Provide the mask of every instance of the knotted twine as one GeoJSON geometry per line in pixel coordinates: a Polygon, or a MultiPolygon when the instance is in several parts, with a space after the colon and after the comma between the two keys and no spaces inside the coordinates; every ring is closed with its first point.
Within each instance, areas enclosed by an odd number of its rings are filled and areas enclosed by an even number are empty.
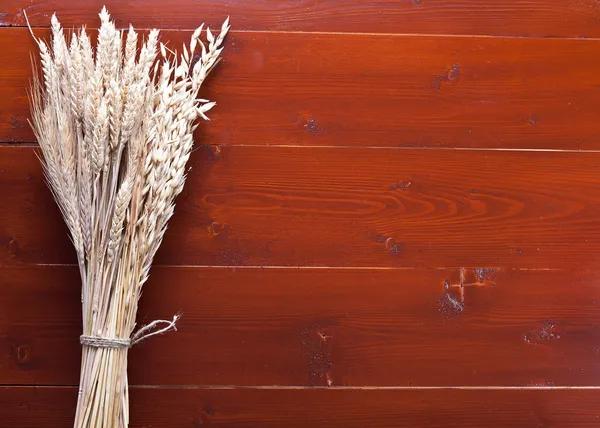
{"type": "Polygon", "coordinates": [[[168,331],[172,330],[176,331],[176,323],[179,319],[181,315],[175,315],[172,321],[164,320],[156,320],[141,328],[129,338],[124,339],[120,338],[113,338],[97,336],[80,335],[80,342],[82,345],[99,348],[130,348],[140,342],[152,336],[162,334],[168,331]],[[159,329],[156,328],[162,324],[168,324],[164,327],[159,329]]]}

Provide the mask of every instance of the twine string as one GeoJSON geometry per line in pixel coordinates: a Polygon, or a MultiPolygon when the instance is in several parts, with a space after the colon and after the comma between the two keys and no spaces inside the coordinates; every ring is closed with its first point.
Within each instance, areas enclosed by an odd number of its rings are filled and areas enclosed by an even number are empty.
{"type": "Polygon", "coordinates": [[[152,336],[162,334],[172,330],[177,331],[176,324],[180,317],[180,315],[175,315],[172,321],[164,320],[156,320],[142,327],[129,338],[124,339],[120,338],[113,338],[97,336],[80,335],[80,343],[86,346],[100,348],[130,348],[140,342],[152,336]],[[165,326],[161,328],[157,328],[162,325],[165,326]]]}

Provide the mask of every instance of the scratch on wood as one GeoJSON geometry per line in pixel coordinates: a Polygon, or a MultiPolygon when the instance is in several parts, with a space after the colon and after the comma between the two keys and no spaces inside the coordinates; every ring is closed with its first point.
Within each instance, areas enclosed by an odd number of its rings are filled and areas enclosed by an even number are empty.
{"type": "Polygon", "coordinates": [[[556,385],[554,381],[544,381],[540,382],[532,382],[528,384],[528,386],[533,387],[555,387],[556,385]]]}
{"type": "Polygon", "coordinates": [[[406,179],[401,182],[402,183],[397,183],[391,186],[392,191],[393,190],[397,190],[399,189],[405,191],[412,185],[412,181],[408,179],[406,179]]]}
{"type": "Polygon", "coordinates": [[[209,144],[202,146],[199,147],[206,150],[207,156],[210,161],[218,161],[220,157],[221,152],[221,148],[220,145],[207,145],[209,144]]]}
{"type": "Polygon", "coordinates": [[[463,312],[465,308],[465,287],[478,287],[495,286],[495,276],[498,271],[496,268],[477,268],[471,269],[461,268],[459,271],[459,278],[458,283],[453,283],[446,278],[443,282],[443,293],[439,298],[440,308],[440,312],[446,315],[459,314],[463,312]]]}
{"type": "Polygon", "coordinates": [[[211,223],[211,224],[208,228],[209,234],[213,236],[216,236],[220,234],[223,230],[223,225],[215,221],[216,222],[211,223]]]}
{"type": "Polygon", "coordinates": [[[17,241],[13,239],[11,239],[8,244],[7,247],[9,255],[13,257],[17,256],[19,252],[19,245],[17,241]]]}
{"type": "Polygon", "coordinates": [[[316,136],[320,135],[323,130],[318,124],[316,120],[314,118],[310,117],[305,122],[303,126],[306,131],[307,132],[315,136],[316,136]]]}
{"type": "MultiPolygon", "coordinates": [[[[220,247],[220,251],[217,252],[217,258],[215,263],[221,264],[225,266],[243,266],[244,262],[247,257],[247,253],[243,250],[236,244],[232,246],[231,250],[220,247]]],[[[223,234],[222,236],[227,234],[223,234]]]]}
{"type": "Polygon", "coordinates": [[[195,428],[203,427],[206,422],[210,426],[210,419],[215,416],[216,412],[214,408],[210,404],[203,406],[200,416],[193,417],[192,423],[195,428]]]}
{"type": "Polygon", "coordinates": [[[450,70],[445,74],[436,76],[434,80],[434,87],[437,91],[441,89],[443,83],[452,82],[458,82],[460,77],[460,67],[455,63],[450,70]]]}
{"type": "Polygon", "coordinates": [[[18,344],[16,343],[11,346],[11,351],[10,353],[14,360],[14,361],[18,366],[28,368],[31,364],[31,354],[29,345],[25,344],[18,344]]]}
{"type": "Polygon", "coordinates": [[[488,281],[492,282],[494,286],[496,284],[493,281],[494,277],[498,270],[499,269],[493,268],[475,268],[474,271],[477,278],[478,282],[482,284],[487,281],[488,281]]]}
{"type": "Polygon", "coordinates": [[[464,303],[460,301],[447,292],[444,292],[439,298],[440,308],[440,312],[446,315],[453,315],[451,314],[458,315],[464,311],[464,303]]]}
{"type": "Polygon", "coordinates": [[[333,383],[329,372],[327,372],[326,375],[326,383],[328,387],[331,387],[333,383]]]}
{"type": "Polygon", "coordinates": [[[534,114],[532,114],[529,120],[530,125],[535,126],[537,123],[537,116],[534,114]]]}
{"type": "Polygon", "coordinates": [[[402,247],[401,243],[396,242],[396,240],[392,237],[388,237],[385,241],[385,246],[387,250],[391,253],[400,253],[402,249],[402,247]]]}
{"type": "Polygon", "coordinates": [[[307,361],[309,373],[309,385],[314,386],[322,382],[328,386],[332,386],[333,382],[332,376],[330,371],[332,366],[331,355],[331,347],[330,339],[332,339],[332,334],[326,334],[327,328],[334,324],[335,320],[329,319],[305,328],[301,333],[302,353],[307,361]]]}
{"type": "MultiPolygon", "coordinates": [[[[24,122],[25,120],[24,118],[20,117],[15,114],[14,113],[11,117],[11,126],[13,130],[23,129],[25,126],[24,122]]],[[[1,26],[1,21],[0,24],[1,26]]]]}
{"type": "Polygon", "coordinates": [[[557,330],[557,322],[550,320],[548,320],[541,325],[539,329],[524,334],[524,341],[529,344],[536,345],[547,345],[552,341],[560,339],[561,337],[557,330]]]}
{"type": "Polygon", "coordinates": [[[323,343],[327,341],[327,339],[331,338],[331,336],[325,335],[320,329],[319,331],[318,329],[317,334],[323,343]]]}

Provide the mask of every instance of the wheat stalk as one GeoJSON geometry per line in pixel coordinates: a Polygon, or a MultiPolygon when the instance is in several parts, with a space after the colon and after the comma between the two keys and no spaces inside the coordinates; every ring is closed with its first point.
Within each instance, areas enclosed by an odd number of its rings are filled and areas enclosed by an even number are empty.
{"type": "Polygon", "coordinates": [[[198,92],[205,78],[218,61],[229,26],[227,18],[217,36],[206,28],[206,42],[201,41],[203,25],[193,33],[189,45],[184,45],[181,54],[174,53],[158,42],[159,30],[152,30],[138,51],[138,35],[131,26],[125,37],[115,26],[105,8],[101,12],[97,46],[94,51],[85,27],[66,37],[56,15],[51,18],[52,38],[50,44],[36,38],[40,53],[40,72],[35,70],[31,93],[32,126],[42,151],[44,173],[67,225],[77,254],[82,284],[83,344],[79,394],[75,422],[75,428],[94,427],[125,428],[129,424],[127,369],[127,350],[134,343],[175,328],[176,317],[171,321],[156,321],[134,332],[136,314],[142,287],[148,278],[151,265],[174,211],[176,197],[182,191],[186,177],[185,167],[191,151],[198,118],[208,119],[206,114],[215,104],[198,98],[198,92]]]}

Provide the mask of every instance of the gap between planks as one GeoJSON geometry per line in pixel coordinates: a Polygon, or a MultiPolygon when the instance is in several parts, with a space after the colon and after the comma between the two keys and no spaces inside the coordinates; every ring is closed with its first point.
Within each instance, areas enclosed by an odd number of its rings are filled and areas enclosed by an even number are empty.
{"type": "MultiPolygon", "coordinates": [[[[419,33],[359,32],[311,31],[289,30],[230,30],[230,34],[242,33],[261,34],[310,34],[321,35],[344,36],[356,36],[375,37],[379,36],[388,37],[428,37],[451,38],[479,38],[502,39],[516,39],[547,40],[551,41],[562,40],[575,40],[583,42],[588,41],[600,41],[600,38],[596,37],[536,36],[500,35],[493,35],[477,34],[473,35],[465,34],[449,34],[419,33]]],[[[193,32],[196,28],[159,28],[160,31],[168,31],[193,32]]],[[[27,25],[1,25],[0,30],[11,28],[28,29],[27,25]]],[[[134,27],[138,31],[151,31],[157,27],[134,27]]],[[[38,26],[30,26],[31,29],[47,30],[51,28],[50,26],[38,26]]],[[[94,27],[86,26],[86,30],[97,31],[99,27],[94,27]]],[[[117,28],[119,30],[125,30],[129,27],[117,28]]]]}
{"type": "MultiPolygon", "coordinates": [[[[496,152],[546,152],[569,153],[600,153],[600,149],[562,149],[524,148],[489,148],[481,147],[477,148],[465,147],[418,147],[405,146],[401,147],[385,146],[354,146],[332,145],[316,145],[254,144],[229,144],[225,146],[229,148],[241,147],[264,148],[320,149],[352,149],[375,150],[415,150],[432,151],[436,150],[443,151],[473,151],[496,152]]],[[[39,148],[38,144],[34,142],[0,142],[0,149],[5,148],[17,148],[22,147],[39,148]]],[[[202,144],[197,144],[193,150],[197,150],[202,144]]],[[[220,144],[205,144],[211,146],[220,146],[220,144]]]]}
{"type": "MultiPolygon", "coordinates": [[[[140,385],[129,385],[129,389],[171,389],[194,390],[265,390],[314,390],[318,389],[329,390],[360,390],[369,391],[386,390],[403,391],[444,390],[505,391],[556,390],[600,390],[600,386],[303,386],[253,385],[140,385]]],[[[79,385],[72,385],[46,384],[42,385],[36,384],[0,384],[0,388],[6,388],[17,387],[22,388],[26,387],[37,388],[77,388],[79,385]]]]}
{"type": "MultiPolygon", "coordinates": [[[[390,266],[294,266],[278,266],[234,265],[168,265],[158,264],[152,266],[163,268],[169,268],[194,269],[201,268],[224,269],[263,269],[298,270],[442,270],[465,269],[474,269],[480,266],[461,266],[439,267],[427,268],[402,266],[398,267],[390,266]]],[[[500,268],[493,266],[489,266],[488,269],[496,269],[510,271],[547,271],[558,272],[568,270],[561,268],[500,268]]],[[[27,265],[33,267],[77,267],[77,264],[50,264],[39,263],[35,264],[27,265]]],[[[20,266],[0,264],[0,268],[18,269],[20,266]]]]}

